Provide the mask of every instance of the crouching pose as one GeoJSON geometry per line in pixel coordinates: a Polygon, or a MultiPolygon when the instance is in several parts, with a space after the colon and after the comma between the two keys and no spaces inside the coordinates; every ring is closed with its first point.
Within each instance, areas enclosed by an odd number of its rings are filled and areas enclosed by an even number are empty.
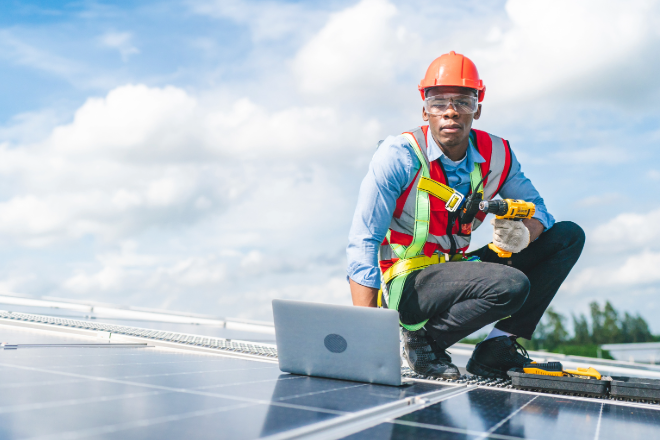
{"type": "Polygon", "coordinates": [[[582,229],[573,222],[555,222],[531,181],[525,177],[508,141],[483,131],[472,129],[472,122],[480,117],[485,88],[473,62],[462,55],[451,52],[433,60],[418,88],[424,101],[422,117],[428,124],[386,139],[378,147],[360,189],[357,208],[352,223],[347,251],[351,292],[354,305],[372,307],[380,304],[398,311],[403,329],[405,355],[412,369],[419,374],[455,379],[461,375],[445,349],[489,323],[498,322],[486,339],[478,344],[466,367],[469,373],[490,377],[505,377],[508,370],[531,361],[517,338],[530,339],[544,312],[581,254],[585,239],[582,229]],[[535,203],[536,211],[533,217],[520,221],[493,219],[493,243],[502,250],[512,252],[511,257],[501,258],[487,246],[466,255],[471,234],[486,218],[482,212],[466,222],[459,214],[466,197],[480,191],[484,201],[498,196],[535,203]]]}

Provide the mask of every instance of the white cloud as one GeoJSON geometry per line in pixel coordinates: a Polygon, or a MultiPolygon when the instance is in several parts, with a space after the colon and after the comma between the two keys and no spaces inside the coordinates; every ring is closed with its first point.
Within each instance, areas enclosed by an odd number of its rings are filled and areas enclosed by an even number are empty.
{"type": "Polygon", "coordinates": [[[253,39],[257,42],[281,39],[285,37],[299,37],[314,28],[325,15],[324,10],[310,7],[303,3],[283,3],[275,1],[217,0],[195,0],[189,2],[192,12],[220,19],[230,19],[235,22],[245,25],[250,29],[253,39]]]}
{"type": "Polygon", "coordinates": [[[15,240],[34,246],[91,235],[108,240],[129,236],[155,223],[186,223],[222,212],[233,200],[282,186],[281,191],[291,191],[291,183],[282,180],[264,181],[287,165],[294,176],[299,170],[313,170],[307,160],[317,161],[325,157],[332,162],[344,152],[360,150],[371,142],[378,127],[375,122],[365,124],[342,118],[331,108],[293,107],[273,112],[246,99],[239,99],[227,108],[202,106],[199,101],[184,91],[173,87],[151,88],[141,85],[130,85],[111,90],[105,98],[91,98],[77,110],[71,123],[57,126],[43,142],[18,147],[11,145],[0,146],[0,176],[13,181],[15,185],[13,195],[0,203],[0,240],[15,240]],[[251,173],[249,167],[255,167],[260,171],[251,173]]]}
{"type": "Polygon", "coordinates": [[[194,289],[214,287],[226,277],[226,266],[215,255],[199,256],[180,259],[174,259],[170,256],[145,255],[138,253],[136,243],[128,241],[122,244],[120,252],[101,255],[97,257],[100,269],[93,271],[78,270],[71,276],[63,282],[63,287],[70,292],[80,295],[99,294],[109,293],[119,295],[125,295],[125,293],[146,290],[169,296],[181,289],[194,289]]]}
{"type": "Polygon", "coordinates": [[[300,89],[305,92],[319,95],[332,96],[338,94],[352,96],[355,100],[375,93],[386,93],[387,86],[392,84],[399,73],[407,68],[405,63],[410,60],[406,54],[417,44],[404,27],[395,25],[394,20],[398,13],[396,7],[385,0],[363,0],[356,5],[332,14],[324,27],[297,53],[292,65],[293,72],[297,76],[300,89]]]}
{"type": "MultiPolygon", "coordinates": [[[[619,251],[627,251],[631,249],[636,249],[652,247],[660,247],[660,230],[656,227],[660,213],[660,208],[644,214],[624,212],[618,215],[609,221],[595,228],[592,233],[587,234],[589,241],[598,246],[607,248],[614,252],[619,251]]],[[[625,206],[625,201],[621,201],[621,206],[625,206]]],[[[616,206],[616,202],[612,201],[612,205],[616,206]]]]}
{"type": "MultiPolygon", "coordinates": [[[[273,111],[246,98],[219,102],[200,99],[176,87],[152,88],[141,85],[128,85],[111,90],[104,98],[89,98],[66,124],[56,126],[44,140],[27,144],[5,144],[0,147],[0,178],[13,189],[0,203],[0,240],[6,248],[39,248],[46,252],[78,246],[91,240],[95,245],[92,261],[77,258],[64,263],[67,268],[52,275],[51,295],[86,295],[101,299],[148,305],[201,304],[222,289],[260,290],[271,277],[326,277],[328,269],[341,271],[345,232],[353,205],[345,199],[343,171],[356,154],[371,154],[376,123],[343,118],[333,108],[295,106],[273,111]],[[318,240],[319,230],[335,230],[342,225],[337,232],[318,240]],[[189,300],[191,290],[199,296],[189,300]]],[[[29,277],[12,276],[26,286],[35,281],[29,277]]]]}
{"type": "Polygon", "coordinates": [[[562,286],[562,290],[574,294],[582,294],[597,291],[604,293],[612,290],[620,292],[622,290],[631,291],[644,286],[660,282],[660,252],[654,252],[647,249],[626,257],[616,256],[622,260],[612,259],[606,263],[584,269],[575,275],[562,286]],[[617,263],[623,261],[622,265],[617,263]]]}
{"type": "Polygon", "coordinates": [[[568,97],[575,95],[606,100],[628,95],[631,90],[640,90],[641,84],[648,92],[650,81],[649,59],[642,54],[657,50],[660,42],[660,34],[657,30],[660,4],[654,1],[638,0],[626,3],[626,8],[618,7],[619,3],[594,0],[575,2],[569,0],[549,1],[509,0],[505,6],[511,25],[493,46],[484,48],[475,48],[475,58],[484,69],[492,86],[488,93],[498,101],[515,100],[526,100],[543,96],[568,97]]]}
{"type": "Polygon", "coordinates": [[[133,35],[129,32],[109,32],[102,35],[99,39],[102,45],[106,47],[118,50],[123,61],[126,62],[133,55],[139,54],[140,50],[132,44],[133,35]]]}

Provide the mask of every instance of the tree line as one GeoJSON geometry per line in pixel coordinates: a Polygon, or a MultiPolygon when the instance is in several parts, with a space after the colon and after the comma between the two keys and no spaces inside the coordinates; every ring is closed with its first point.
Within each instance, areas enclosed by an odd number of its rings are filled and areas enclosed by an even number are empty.
{"type": "MultiPolygon", "coordinates": [[[[589,356],[598,355],[598,346],[602,344],[615,343],[630,343],[659,341],[660,337],[652,334],[646,321],[639,314],[633,315],[627,312],[623,313],[617,311],[610,302],[606,301],[602,308],[596,301],[590,303],[590,320],[583,313],[578,316],[571,315],[573,326],[573,335],[569,334],[565,325],[568,320],[565,316],[549,307],[533,336],[532,340],[525,344],[529,349],[544,350],[563,353],[589,356]]],[[[606,353],[602,353],[603,357],[611,357],[606,353]]]]}
{"type": "MultiPolygon", "coordinates": [[[[573,331],[572,335],[566,328],[567,317],[550,307],[546,311],[533,336],[531,341],[519,339],[522,345],[531,350],[544,350],[552,352],[583,356],[612,358],[607,352],[598,347],[603,344],[614,343],[628,343],[660,341],[660,337],[652,334],[646,321],[638,314],[634,315],[617,311],[608,300],[602,307],[595,301],[590,303],[589,319],[583,313],[578,316],[572,314],[573,331]]],[[[477,343],[484,338],[462,340],[467,343],[477,343]]]]}

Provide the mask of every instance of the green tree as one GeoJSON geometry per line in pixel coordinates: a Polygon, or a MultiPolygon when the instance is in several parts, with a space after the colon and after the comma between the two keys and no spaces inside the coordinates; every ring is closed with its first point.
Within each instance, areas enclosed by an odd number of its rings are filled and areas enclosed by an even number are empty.
{"type": "Polygon", "coordinates": [[[543,318],[533,335],[533,339],[529,345],[531,349],[543,349],[551,351],[555,349],[560,345],[565,343],[568,339],[569,334],[564,325],[566,319],[562,314],[557,312],[550,306],[546,311],[543,318]]]}
{"type": "Polygon", "coordinates": [[[602,333],[601,337],[604,343],[616,343],[623,342],[622,339],[621,324],[619,320],[618,313],[609,301],[606,301],[603,311],[602,333]]]}
{"type": "Polygon", "coordinates": [[[574,337],[572,342],[576,344],[583,345],[592,343],[592,335],[590,334],[589,325],[586,318],[584,314],[581,314],[577,319],[575,315],[572,315],[574,332],[574,337]]]}
{"type": "Polygon", "coordinates": [[[590,303],[591,321],[591,338],[593,343],[598,344],[604,343],[602,340],[603,333],[602,330],[603,329],[604,313],[602,312],[598,303],[594,301],[595,302],[590,303]]]}
{"type": "Polygon", "coordinates": [[[633,316],[626,312],[622,321],[621,322],[621,342],[627,343],[646,342],[650,342],[654,340],[654,338],[650,331],[646,322],[639,314],[633,316]]]}
{"type": "MultiPolygon", "coordinates": [[[[600,351],[598,345],[609,343],[622,343],[645,342],[660,340],[660,336],[654,336],[651,332],[646,321],[638,314],[633,316],[627,312],[622,314],[607,300],[602,308],[598,302],[594,301],[589,305],[590,309],[591,324],[584,314],[578,316],[572,315],[574,334],[571,338],[564,325],[566,317],[552,308],[548,308],[533,335],[531,341],[519,340],[525,347],[532,350],[545,350],[574,355],[595,357],[600,351]]],[[[600,352],[604,358],[612,359],[607,351],[600,352]]],[[[470,343],[475,343],[480,341],[483,337],[476,341],[463,341],[470,343]]]]}
{"type": "Polygon", "coordinates": [[[546,311],[545,315],[548,321],[548,330],[546,337],[546,343],[549,349],[553,349],[566,342],[568,338],[569,334],[563,325],[566,319],[563,315],[557,312],[550,306],[546,311]]]}

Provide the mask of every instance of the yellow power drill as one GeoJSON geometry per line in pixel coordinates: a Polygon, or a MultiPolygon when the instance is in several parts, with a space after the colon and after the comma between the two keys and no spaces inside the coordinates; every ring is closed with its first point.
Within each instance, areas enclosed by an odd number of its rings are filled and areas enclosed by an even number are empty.
{"type": "MultiPolygon", "coordinates": [[[[508,219],[516,221],[532,218],[535,212],[535,205],[530,202],[526,202],[522,200],[506,199],[501,200],[480,201],[479,208],[482,212],[495,214],[497,219],[508,219]]],[[[507,258],[511,257],[512,253],[501,249],[492,243],[487,246],[496,253],[501,258],[507,258]]]]}

